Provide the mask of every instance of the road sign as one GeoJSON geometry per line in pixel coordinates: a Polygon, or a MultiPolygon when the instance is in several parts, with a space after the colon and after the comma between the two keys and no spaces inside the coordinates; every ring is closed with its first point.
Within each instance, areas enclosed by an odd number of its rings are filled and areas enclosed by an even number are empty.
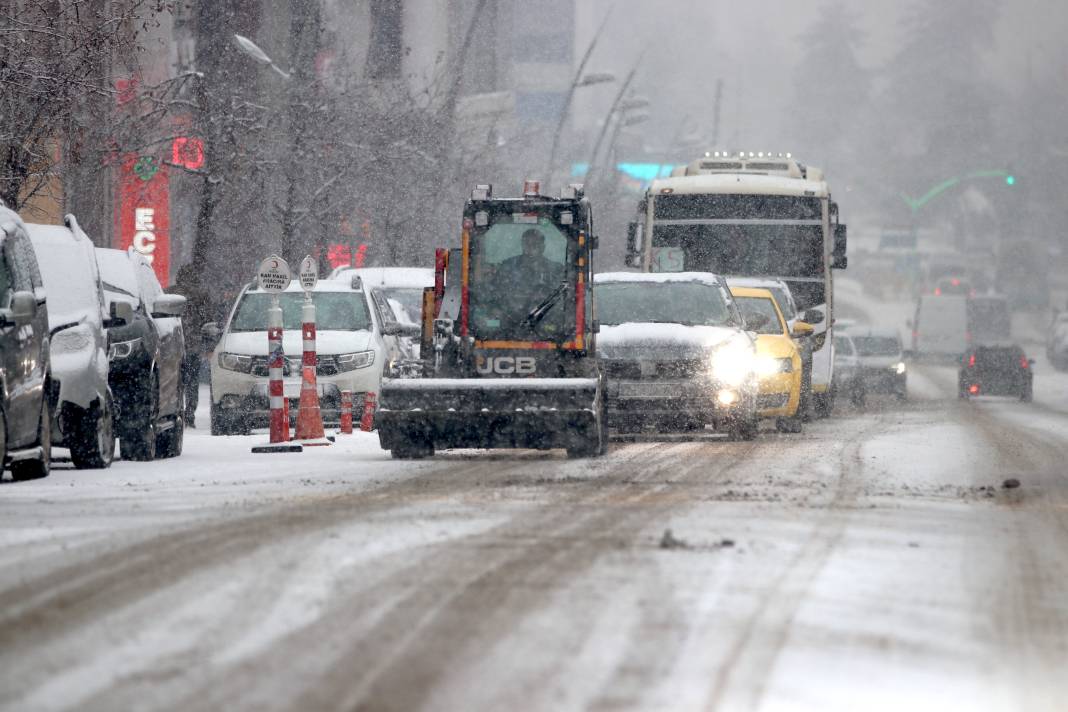
{"type": "Polygon", "coordinates": [[[273,254],[262,262],[258,271],[258,285],[264,292],[283,292],[291,282],[291,274],[289,266],[283,258],[273,254]]]}
{"type": "Polygon", "coordinates": [[[316,285],[318,280],[318,262],[310,256],[306,256],[301,263],[299,271],[299,278],[302,288],[307,292],[312,291],[316,285]]]}

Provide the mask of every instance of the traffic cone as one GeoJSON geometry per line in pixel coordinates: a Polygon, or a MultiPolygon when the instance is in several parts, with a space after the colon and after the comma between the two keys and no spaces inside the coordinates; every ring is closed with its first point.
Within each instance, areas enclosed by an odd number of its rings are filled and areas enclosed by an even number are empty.
{"type": "Polygon", "coordinates": [[[283,397],[283,409],[284,417],[282,434],[283,442],[289,442],[291,439],[290,424],[290,415],[289,400],[287,397],[283,397]]]}
{"type": "Polygon", "coordinates": [[[315,367],[305,365],[302,370],[302,380],[300,398],[297,418],[295,439],[306,445],[327,445],[331,443],[326,439],[322,420],[315,378],[315,367]]]}
{"type": "Polygon", "coordinates": [[[342,390],[340,397],[339,422],[339,429],[342,434],[352,434],[353,430],[352,393],[350,390],[342,390]]]}
{"type": "Polygon", "coordinates": [[[374,417],[376,409],[376,394],[373,392],[366,392],[365,397],[363,411],[360,424],[361,431],[366,432],[371,432],[374,428],[374,417]]]}

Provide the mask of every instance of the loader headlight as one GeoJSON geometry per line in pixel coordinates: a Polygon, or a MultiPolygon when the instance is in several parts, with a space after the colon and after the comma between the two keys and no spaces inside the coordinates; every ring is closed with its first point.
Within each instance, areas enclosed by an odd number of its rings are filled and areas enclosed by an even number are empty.
{"type": "Polygon", "coordinates": [[[224,352],[219,355],[218,362],[220,367],[224,369],[244,373],[250,373],[253,365],[253,360],[251,356],[224,352]]]}
{"type": "Polygon", "coordinates": [[[792,359],[788,357],[786,358],[778,358],[760,355],[756,357],[755,364],[755,370],[758,376],[762,377],[768,377],[776,375],[780,373],[788,373],[792,372],[792,359]]]}
{"type": "Polygon", "coordinates": [[[345,372],[368,367],[374,364],[375,352],[372,350],[336,355],[336,360],[339,372],[345,372]]]}
{"type": "Polygon", "coordinates": [[[128,358],[141,341],[141,337],[130,340],[112,343],[108,350],[108,357],[109,361],[128,358]]]}
{"type": "Polygon", "coordinates": [[[713,378],[729,386],[741,386],[753,372],[754,360],[754,355],[752,347],[746,343],[736,340],[717,348],[711,355],[711,370],[713,378]]]}
{"type": "Polygon", "coordinates": [[[906,369],[906,364],[903,362],[898,362],[894,368],[895,372],[900,375],[905,373],[906,369]]]}

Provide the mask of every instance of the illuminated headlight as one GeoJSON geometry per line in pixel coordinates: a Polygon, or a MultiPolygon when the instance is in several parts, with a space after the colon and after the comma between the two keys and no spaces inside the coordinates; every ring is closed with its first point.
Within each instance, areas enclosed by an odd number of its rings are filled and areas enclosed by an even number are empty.
{"type": "Polygon", "coordinates": [[[345,372],[368,367],[374,363],[375,352],[371,350],[352,353],[337,355],[336,360],[339,372],[345,372]]]}
{"type": "Polygon", "coordinates": [[[766,356],[757,356],[755,364],[756,373],[761,377],[768,377],[776,375],[780,373],[788,373],[792,372],[792,359],[788,357],[786,358],[777,358],[766,356]]]}
{"type": "Polygon", "coordinates": [[[141,341],[141,337],[130,340],[121,342],[116,342],[111,344],[108,351],[108,357],[109,361],[121,359],[124,359],[130,356],[141,341]]]}
{"type": "Polygon", "coordinates": [[[252,368],[253,360],[251,356],[223,352],[219,355],[218,362],[220,367],[229,370],[244,373],[250,373],[252,368]]]}
{"type": "Polygon", "coordinates": [[[729,386],[741,386],[753,372],[754,358],[753,350],[748,344],[737,341],[732,341],[715,350],[711,356],[711,369],[712,377],[718,381],[729,386]]]}
{"type": "Polygon", "coordinates": [[[905,373],[906,369],[906,364],[903,362],[898,362],[894,368],[895,372],[900,375],[905,373]]]}

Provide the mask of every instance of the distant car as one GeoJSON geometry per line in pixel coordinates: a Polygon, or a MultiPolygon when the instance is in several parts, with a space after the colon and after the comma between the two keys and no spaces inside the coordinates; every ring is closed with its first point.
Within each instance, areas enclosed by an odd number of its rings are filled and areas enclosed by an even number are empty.
{"type": "Polygon", "coordinates": [[[1022,348],[1017,345],[1003,345],[1001,346],[978,346],[966,353],[961,361],[958,377],[958,394],[961,399],[982,395],[1000,395],[1015,396],[1026,402],[1031,402],[1033,393],[1033,360],[1028,358],[1022,348]]]}
{"type": "Polygon", "coordinates": [[[940,296],[926,295],[919,298],[914,318],[911,323],[913,331],[912,350],[917,357],[951,358],[955,360],[966,351],[969,345],[967,299],[963,296],[940,296]]]}
{"type": "Polygon", "coordinates": [[[181,377],[181,368],[185,350],[180,318],[185,306],[185,296],[164,294],[152,267],[142,255],[132,248],[125,251],[97,247],[96,251],[107,308],[118,301],[129,304],[133,312],[130,321],[108,327],[109,382],[115,402],[115,425],[122,457],[129,460],[151,460],[157,457],[174,457],[181,453],[184,434],[184,395],[181,377]]]}
{"type": "Polygon", "coordinates": [[[866,401],[866,392],[860,366],[859,358],[854,343],[847,333],[839,332],[839,326],[842,320],[838,320],[836,324],[835,349],[834,387],[837,394],[848,397],[853,405],[859,407],[863,406],[866,401]]]}
{"type": "Polygon", "coordinates": [[[369,290],[381,319],[383,335],[389,363],[418,359],[424,288],[434,287],[434,269],[399,267],[372,267],[368,268],[338,268],[330,275],[332,280],[351,281],[353,277],[359,277],[365,289],[369,290]]]}
{"type": "Polygon", "coordinates": [[[970,282],[964,278],[959,276],[941,277],[936,283],[933,292],[934,296],[974,296],[975,292],[970,282]]]}
{"type": "MultiPolygon", "coordinates": [[[[80,228],[74,216],[67,215],[64,226],[27,224],[28,233],[36,254],[48,300],[48,316],[51,335],[50,354],[54,395],[52,444],[69,448],[72,460],[76,468],[108,468],[112,463],[115,447],[113,416],[114,403],[108,380],[107,336],[105,330],[105,302],[93,244],[80,228]]],[[[116,324],[130,316],[129,306],[115,305],[107,323],[116,324]]]]}
{"type": "Polygon", "coordinates": [[[609,424],[623,430],[636,430],[646,425],[694,431],[712,425],[736,439],[747,440],[756,437],[758,423],[757,408],[758,382],[754,370],[755,342],[747,332],[724,279],[709,273],[641,274],[632,273],[596,274],[596,308],[601,328],[596,345],[607,375],[609,424]]]}
{"type": "MultiPolygon", "coordinates": [[[[342,390],[352,391],[354,403],[362,403],[367,392],[378,392],[385,361],[386,349],[377,312],[368,293],[357,280],[320,280],[312,293],[317,313],[317,386],[324,420],[337,422],[342,390]]],[[[214,436],[247,433],[250,428],[267,426],[269,419],[267,313],[272,296],[252,284],[242,290],[223,329],[213,322],[203,326],[206,336],[217,343],[211,358],[211,431],[214,436]]],[[[296,281],[279,297],[283,312],[284,394],[289,397],[291,413],[298,408],[301,384],[302,334],[302,305],[306,297],[296,281]]]]}
{"type": "Polygon", "coordinates": [[[17,481],[46,477],[50,473],[51,455],[51,410],[49,400],[51,385],[49,326],[45,290],[35,254],[25,225],[16,213],[0,205],[0,474],[6,466],[17,481]]]}
{"type": "Polygon", "coordinates": [[[855,327],[847,333],[856,351],[858,375],[862,382],[862,392],[864,396],[859,399],[859,404],[863,404],[863,397],[875,393],[892,395],[901,400],[907,399],[907,368],[904,351],[900,337],[896,330],[864,327],[855,327]]]}
{"type": "Polygon", "coordinates": [[[771,291],[764,289],[731,286],[731,292],[748,330],[756,333],[756,369],[759,379],[758,411],[761,418],[774,419],[779,432],[798,433],[802,431],[802,415],[800,408],[802,381],[802,353],[792,338],[812,333],[812,326],[802,321],[795,321],[792,332],[771,291]]]}

